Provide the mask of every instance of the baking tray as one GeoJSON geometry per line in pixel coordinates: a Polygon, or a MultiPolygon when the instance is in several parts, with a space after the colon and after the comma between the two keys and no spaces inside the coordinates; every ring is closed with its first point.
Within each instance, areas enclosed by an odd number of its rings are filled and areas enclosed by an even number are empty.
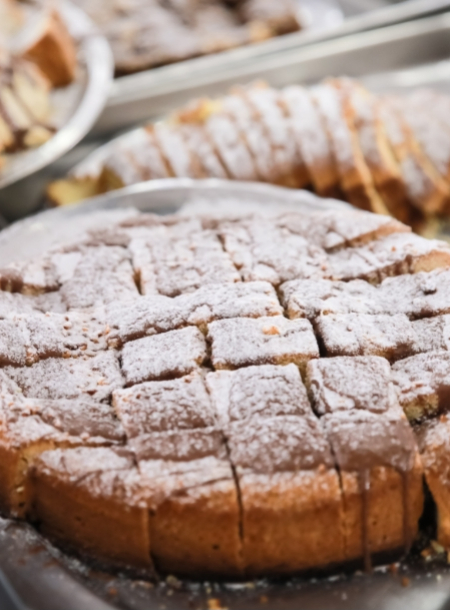
{"type": "MultiPolygon", "coordinates": [[[[432,565],[417,561],[379,568],[370,575],[357,574],[309,579],[300,578],[276,581],[262,580],[243,583],[189,582],[170,578],[155,584],[93,569],[53,548],[29,524],[0,519],[0,598],[5,600],[4,610],[131,610],[199,610],[226,608],[234,610],[443,610],[450,607],[450,569],[444,562],[432,565]]],[[[262,214],[283,206],[305,211],[349,207],[342,202],[320,199],[308,192],[288,190],[273,186],[213,180],[198,181],[170,179],[141,184],[70,207],[48,211],[15,224],[0,234],[0,260],[4,263],[35,257],[61,240],[74,239],[84,230],[104,225],[107,219],[124,217],[133,213],[133,209],[164,214],[176,211],[185,203],[201,205],[208,201],[211,207],[238,202],[241,207],[258,205],[262,214]]]]}
{"type": "MultiPolygon", "coordinates": [[[[191,78],[181,98],[191,99],[202,94],[215,95],[226,93],[232,85],[262,79],[275,86],[281,87],[295,83],[314,83],[325,77],[346,75],[358,78],[372,90],[378,92],[397,92],[423,86],[431,86],[450,92],[450,61],[441,58],[450,58],[450,12],[444,14],[355,35],[343,39],[326,42],[311,48],[283,53],[276,57],[258,61],[258,65],[254,64],[251,70],[243,69],[238,73],[216,75],[214,83],[210,78],[206,84],[191,78]]],[[[79,178],[98,175],[111,147],[120,141],[125,145],[135,139],[138,129],[123,133],[107,143],[99,146],[91,142],[79,150],[75,150],[70,175],[79,178]]],[[[161,118],[170,106],[180,107],[179,93],[160,92],[158,96],[155,91],[153,108],[155,115],[148,109],[148,119],[161,118]]],[[[57,167],[59,176],[65,174],[70,167],[57,167]]]]}
{"type": "Polygon", "coordinates": [[[409,0],[368,11],[369,6],[377,7],[381,4],[379,0],[368,0],[364,3],[366,11],[357,16],[342,21],[335,0],[304,0],[312,15],[329,15],[313,19],[317,27],[272,39],[263,43],[251,45],[209,56],[198,58],[120,78],[114,81],[108,103],[93,132],[98,134],[125,128],[171,109],[187,100],[193,93],[197,94],[207,90],[208,83],[214,85],[226,80],[231,84],[230,76],[249,78],[261,70],[261,60],[275,56],[288,59],[290,52],[308,57],[309,48],[313,54],[321,51],[321,43],[332,38],[348,36],[356,33],[410,20],[450,9],[450,0],[409,0]]]}
{"type": "Polygon", "coordinates": [[[52,119],[59,128],[53,137],[45,144],[37,148],[6,156],[6,161],[0,173],[0,212],[10,218],[16,218],[32,211],[41,199],[41,194],[46,182],[49,166],[79,143],[92,127],[100,114],[106,102],[113,75],[113,63],[112,56],[108,43],[99,33],[91,21],[79,8],[68,2],[62,2],[61,7],[62,15],[78,45],[78,72],[75,82],[67,87],[53,92],[51,102],[55,109],[52,119]]]}

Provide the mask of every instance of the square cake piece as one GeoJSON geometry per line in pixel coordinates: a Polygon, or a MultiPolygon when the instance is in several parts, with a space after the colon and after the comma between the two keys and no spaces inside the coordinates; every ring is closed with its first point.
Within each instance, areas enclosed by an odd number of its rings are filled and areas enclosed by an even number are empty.
{"type": "Polygon", "coordinates": [[[437,351],[413,356],[395,363],[392,368],[392,377],[397,390],[399,401],[409,420],[419,420],[450,410],[450,352],[444,351],[437,351]]]}
{"type": "Polygon", "coordinates": [[[275,366],[271,365],[253,366],[235,371],[221,371],[207,374],[206,383],[222,427],[233,421],[242,421],[260,417],[265,418],[286,415],[295,415],[299,416],[311,414],[311,407],[298,369],[293,363],[286,366],[275,366]]]}
{"type": "Polygon", "coordinates": [[[9,366],[4,369],[5,373],[20,387],[25,396],[32,398],[51,399],[76,399],[88,397],[96,401],[107,401],[110,397],[113,390],[123,386],[123,380],[119,365],[117,354],[111,351],[102,352],[91,358],[74,358],[62,359],[50,358],[36,363],[31,366],[18,368],[9,366]]]}
{"type": "Polygon", "coordinates": [[[136,385],[131,388],[114,391],[113,396],[113,405],[126,431],[128,438],[133,438],[143,434],[175,430],[201,428],[212,426],[216,423],[214,411],[202,375],[195,372],[175,380],[149,382],[136,385]]]}
{"type": "Polygon", "coordinates": [[[213,366],[217,369],[233,369],[245,366],[260,364],[286,364],[293,363],[303,368],[308,360],[319,357],[319,351],[316,339],[311,325],[309,321],[301,319],[290,321],[283,317],[276,317],[246,318],[237,318],[212,322],[208,327],[208,339],[211,343],[213,366]]]}
{"type": "Polygon", "coordinates": [[[34,518],[38,520],[42,531],[51,538],[79,552],[93,554],[107,565],[124,568],[131,567],[151,571],[148,513],[140,482],[140,475],[136,467],[131,453],[123,449],[101,448],[76,448],[44,452],[38,459],[33,467],[32,477],[34,518]]]}
{"type": "Polygon", "coordinates": [[[203,576],[220,572],[228,576],[236,576],[242,574],[242,554],[240,534],[240,514],[238,494],[222,433],[216,428],[185,430],[148,434],[147,438],[135,443],[147,502],[150,510],[150,533],[152,553],[156,566],[163,571],[174,570],[188,576],[203,576]]]}
{"type": "Polygon", "coordinates": [[[303,236],[290,230],[289,226],[280,225],[276,219],[260,219],[242,220],[237,223],[223,221],[219,228],[219,233],[222,239],[226,250],[239,270],[244,281],[266,281],[276,285],[294,279],[314,278],[327,277],[328,262],[326,253],[320,248],[312,244],[303,236]]]}
{"type": "Polygon", "coordinates": [[[450,421],[446,413],[439,417],[423,423],[415,428],[416,435],[420,450],[423,464],[426,482],[437,508],[437,540],[446,549],[450,549],[450,465],[449,461],[450,439],[450,421]]]}
{"type": "Polygon", "coordinates": [[[372,356],[355,357],[339,357],[308,362],[306,380],[314,408],[319,415],[331,414],[336,412],[360,410],[382,414],[396,407],[401,414],[393,386],[389,362],[383,358],[372,356]]]}
{"type": "Polygon", "coordinates": [[[70,264],[66,263],[63,269],[59,269],[59,275],[62,286],[60,290],[62,298],[69,309],[83,309],[112,302],[117,300],[135,298],[139,293],[134,280],[134,272],[131,265],[130,255],[125,248],[101,246],[83,248],[78,251],[70,253],[74,258],[70,260],[70,264]]]}
{"type": "Polygon", "coordinates": [[[342,490],[346,512],[346,548],[348,559],[364,557],[366,567],[370,566],[372,554],[395,549],[408,549],[417,532],[419,519],[423,510],[422,467],[412,430],[400,409],[393,409],[380,415],[366,410],[357,409],[335,412],[324,416],[323,421],[340,473],[342,490]]]}
{"type": "Polygon", "coordinates": [[[412,324],[406,316],[401,314],[391,315],[347,314],[321,315],[316,322],[318,332],[328,356],[380,356],[392,361],[409,356],[415,353],[416,337],[412,324]]]}
{"type": "Polygon", "coordinates": [[[330,276],[334,279],[346,281],[359,278],[364,279],[374,284],[379,283],[389,276],[429,271],[450,266],[450,249],[447,244],[441,241],[425,239],[412,233],[395,233],[384,238],[370,242],[369,244],[358,247],[344,249],[329,255],[330,276]]]}
{"type": "Polygon", "coordinates": [[[344,357],[327,359],[309,363],[307,370],[307,384],[315,411],[324,415],[322,420],[339,469],[344,500],[346,525],[346,551],[348,559],[364,557],[367,567],[370,563],[372,553],[409,545],[417,531],[418,523],[422,508],[422,471],[413,434],[400,407],[392,382],[389,364],[385,359],[373,357],[344,357]]]}
{"type": "Polygon", "coordinates": [[[206,343],[202,334],[195,326],[139,339],[125,344],[122,351],[122,370],[125,377],[126,384],[130,385],[146,381],[184,376],[190,373],[203,363],[206,357],[206,343]]]}
{"type": "Polygon", "coordinates": [[[284,416],[253,419],[250,426],[245,420],[231,422],[226,431],[231,460],[236,470],[242,506],[243,557],[245,573],[249,576],[263,572],[267,574],[278,575],[300,571],[307,568],[319,568],[345,559],[344,533],[344,511],[337,473],[335,469],[329,446],[318,421],[312,417],[284,416]]]}
{"type": "Polygon", "coordinates": [[[413,319],[440,315],[450,313],[450,270],[445,268],[427,272],[401,275],[397,277],[387,278],[379,285],[378,291],[382,302],[388,306],[390,311],[404,314],[413,319]]]}
{"type": "Polygon", "coordinates": [[[427,318],[413,321],[412,324],[416,338],[416,343],[415,350],[418,354],[433,351],[447,351],[450,347],[450,315],[448,315],[437,316],[433,318],[427,318]]]}
{"type": "Polygon", "coordinates": [[[229,256],[223,249],[218,237],[212,231],[203,230],[199,221],[184,219],[173,224],[161,225],[141,230],[131,242],[129,248],[133,256],[133,265],[139,279],[141,294],[157,293],[172,297],[195,290],[207,284],[240,281],[240,277],[229,256]]]}
{"type": "Polygon", "coordinates": [[[389,313],[388,307],[381,299],[376,287],[363,280],[355,280],[348,282],[331,281],[324,279],[310,280],[294,280],[281,285],[279,290],[282,303],[285,308],[290,319],[307,317],[311,322],[323,314],[348,314],[352,313],[365,314],[376,314],[389,313]]]}
{"type": "Polygon", "coordinates": [[[44,451],[61,447],[84,445],[92,446],[121,444],[124,439],[124,433],[110,406],[87,399],[65,400],[38,400],[24,397],[19,387],[2,373],[0,377],[0,510],[18,517],[24,517],[29,511],[32,498],[29,485],[29,469],[36,458],[44,451]]]}

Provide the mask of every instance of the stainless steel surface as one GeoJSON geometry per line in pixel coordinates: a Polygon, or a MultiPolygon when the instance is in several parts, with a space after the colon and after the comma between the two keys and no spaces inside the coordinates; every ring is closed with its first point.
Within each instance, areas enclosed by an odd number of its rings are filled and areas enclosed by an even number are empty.
{"type": "Polygon", "coordinates": [[[38,148],[14,155],[9,156],[5,166],[0,173],[0,212],[11,219],[18,218],[34,210],[41,200],[43,189],[47,180],[49,166],[78,144],[89,131],[99,116],[107,100],[113,72],[112,55],[106,40],[100,35],[85,14],[72,4],[62,4],[63,16],[75,38],[79,41],[79,72],[76,83],[70,86],[70,92],[58,91],[56,94],[62,104],[69,107],[64,123],[54,136],[46,143],[38,148]]]}
{"type": "MultiPolygon", "coordinates": [[[[174,579],[156,585],[90,568],[81,562],[67,557],[43,541],[31,526],[27,524],[0,519],[0,567],[28,610],[144,610],[201,610],[218,607],[236,610],[332,610],[444,610],[450,607],[450,569],[444,562],[440,565],[403,563],[395,570],[382,568],[369,575],[355,574],[348,576],[342,574],[332,578],[298,578],[285,581],[260,581],[248,583],[200,583],[180,582],[174,579]]],[[[61,240],[75,238],[78,231],[104,224],[107,217],[133,213],[133,207],[148,212],[166,213],[176,211],[183,204],[209,200],[213,207],[236,199],[241,206],[257,204],[269,213],[273,206],[293,206],[306,213],[312,209],[348,206],[340,202],[319,199],[304,191],[294,191],[263,185],[212,180],[199,182],[187,179],[160,181],[138,185],[76,206],[49,211],[17,223],[0,234],[0,258],[3,263],[37,255],[61,240]]],[[[19,605],[17,610],[25,610],[25,606],[19,605]]]]}
{"type": "MultiPolygon", "coordinates": [[[[263,79],[278,87],[295,83],[316,82],[324,77],[346,75],[360,78],[372,90],[380,92],[397,91],[422,86],[433,86],[450,91],[450,60],[434,61],[450,56],[450,13],[445,14],[356,35],[343,39],[331,41],[310,48],[282,54],[276,57],[258,61],[250,72],[244,69],[234,76],[221,74],[216,76],[215,81],[203,85],[193,79],[186,86],[183,98],[189,99],[202,94],[216,95],[226,92],[230,86],[239,82],[245,83],[255,79],[263,79]]],[[[79,177],[98,174],[102,162],[117,142],[132,142],[137,130],[132,130],[96,148],[91,146],[84,151],[81,161],[77,160],[70,174],[79,177]]],[[[175,104],[178,98],[177,94],[161,93],[159,99],[155,92],[154,109],[158,98],[160,111],[175,104]]]]}
{"type": "MultiPolygon", "coordinates": [[[[329,25],[320,29],[300,32],[280,37],[261,43],[229,51],[216,55],[196,59],[120,78],[114,81],[108,103],[94,130],[98,134],[112,131],[132,125],[172,109],[193,95],[214,91],[232,84],[234,75],[239,81],[260,76],[264,71],[261,64],[267,61],[292,62],[296,56],[300,62],[305,57],[320,55],[322,48],[325,53],[329,53],[329,46],[323,45],[324,41],[334,38],[352,35],[364,31],[406,21],[450,9],[450,0],[408,0],[363,13],[340,24],[340,20],[333,17],[335,3],[328,0],[307,0],[316,12],[322,6],[327,7],[329,25]]],[[[380,6],[380,2],[376,0],[366,0],[365,5],[380,6]]]]}

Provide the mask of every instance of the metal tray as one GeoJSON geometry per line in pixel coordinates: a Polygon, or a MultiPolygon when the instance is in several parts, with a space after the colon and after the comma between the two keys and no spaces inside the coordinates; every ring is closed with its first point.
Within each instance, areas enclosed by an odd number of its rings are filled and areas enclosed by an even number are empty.
{"type": "MultiPolygon", "coordinates": [[[[431,86],[450,91],[450,60],[441,59],[450,57],[450,12],[444,14],[369,32],[356,34],[347,38],[323,43],[317,46],[281,54],[275,57],[259,61],[249,70],[242,68],[240,73],[216,75],[214,83],[210,78],[204,85],[192,78],[187,84],[181,99],[189,99],[202,94],[217,95],[224,93],[234,84],[248,82],[254,79],[262,79],[279,88],[294,83],[316,82],[323,77],[348,75],[359,78],[371,89],[378,92],[389,92],[406,90],[414,87],[431,86]]],[[[74,151],[74,164],[69,174],[76,177],[97,176],[101,170],[102,164],[112,147],[119,142],[132,142],[138,130],[133,129],[96,148],[92,143],[81,150],[74,151]]],[[[162,93],[158,96],[155,90],[152,108],[158,118],[170,107],[181,104],[178,93],[162,93]]],[[[60,175],[68,169],[67,165],[60,168],[60,175]]],[[[148,119],[155,117],[148,108],[148,119]]]]}
{"type": "MultiPolygon", "coordinates": [[[[246,79],[256,77],[262,70],[261,61],[276,56],[282,63],[284,58],[289,60],[292,53],[301,61],[302,57],[309,57],[309,48],[313,55],[319,53],[324,41],[411,20],[438,12],[450,9],[450,0],[407,0],[386,6],[379,0],[367,0],[364,4],[365,12],[342,21],[336,0],[303,0],[309,10],[315,27],[296,33],[275,38],[266,42],[239,48],[215,55],[194,59],[120,78],[114,81],[107,106],[94,129],[94,133],[104,133],[130,126],[171,109],[195,95],[210,91],[208,85],[231,84],[231,77],[246,79]],[[376,10],[366,10],[382,6],[376,10]]],[[[329,47],[324,47],[326,54],[329,47]]]]}
{"type": "MultiPolygon", "coordinates": [[[[443,610],[450,607],[450,569],[445,565],[426,565],[422,562],[402,564],[389,568],[380,568],[370,575],[357,574],[313,579],[298,578],[281,581],[258,581],[246,583],[184,582],[171,578],[157,585],[119,575],[91,569],[80,561],[66,556],[42,539],[29,524],[0,519],[0,607],[4,610],[131,610],[203,610],[209,608],[228,608],[232,610],[409,610],[443,610]]],[[[240,206],[259,206],[262,214],[283,206],[305,211],[349,207],[341,202],[320,199],[306,191],[295,191],[259,184],[236,183],[216,180],[194,181],[188,179],[174,180],[170,179],[146,183],[93,199],[90,203],[48,211],[15,224],[0,234],[0,260],[4,263],[35,256],[62,240],[75,239],[81,232],[104,224],[107,218],[126,216],[133,213],[133,207],[146,212],[169,213],[176,211],[182,204],[208,201],[212,207],[238,199],[240,206]]]]}
{"type": "Polygon", "coordinates": [[[108,43],[98,32],[93,24],[81,10],[69,2],[64,2],[61,7],[63,17],[79,46],[78,57],[78,74],[75,82],[68,87],[54,92],[52,102],[55,109],[53,120],[60,127],[54,136],[46,143],[38,148],[7,156],[5,165],[0,172],[0,212],[9,218],[17,218],[33,210],[40,201],[42,191],[45,185],[49,166],[78,144],[90,130],[100,114],[107,100],[113,73],[112,55],[108,43]]]}

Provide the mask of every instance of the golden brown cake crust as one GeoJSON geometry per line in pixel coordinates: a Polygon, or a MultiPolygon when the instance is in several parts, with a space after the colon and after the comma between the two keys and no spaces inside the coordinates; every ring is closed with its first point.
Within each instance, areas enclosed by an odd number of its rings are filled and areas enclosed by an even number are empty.
{"type": "MultiPolygon", "coordinates": [[[[39,259],[0,269],[0,511],[33,521],[51,538],[80,554],[114,565],[200,578],[284,575],[358,562],[368,565],[377,553],[408,548],[417,532],[423,504],[421,457],[409,419],[424,419],[446,411],[447,310],[449,247],[414,236],[400,223],[361,212],[281,213],[266,217],[140,216],[86,235],[79,243],[56,248],[39,259]],[[433,270],[421,271],[424,258],[433,270]]],[[[434,483],[432,467],[425,467],[444,524],[447,481],[434,483]]],[[[424,460],[435,449],[421,443],[424,460]]]]}

